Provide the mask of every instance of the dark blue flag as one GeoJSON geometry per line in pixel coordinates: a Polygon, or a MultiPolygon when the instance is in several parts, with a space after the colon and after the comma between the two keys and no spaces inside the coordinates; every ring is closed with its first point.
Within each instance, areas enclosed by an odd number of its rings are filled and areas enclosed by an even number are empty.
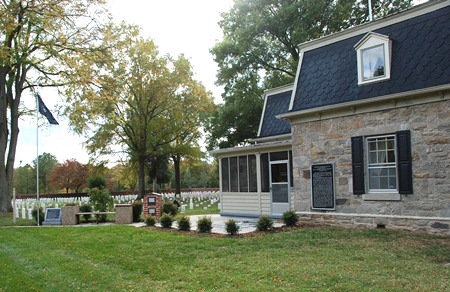
{"type": "Polygon", "coordinates": [[[59,124],[53,116],[52,114],[43,102],[39,94],[37,94],[39,108],[39,112],[46,117],[48,121],[50,124],[59,125],[59,124]]]}

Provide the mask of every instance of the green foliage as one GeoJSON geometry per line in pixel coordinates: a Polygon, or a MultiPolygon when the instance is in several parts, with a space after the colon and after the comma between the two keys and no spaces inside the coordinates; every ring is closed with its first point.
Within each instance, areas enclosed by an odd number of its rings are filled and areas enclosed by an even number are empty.
{"type": "MultiPolygon", "coordinates": [[[[45,214],[42,207],[40,207],[39,210],[39,225],[41,225],[45,218],[45,214]]],[[[37,225],[38,217],[38,208],[36,207],[34,207],[32,211],[32,215],[37,225]]]]}
{"type": "Polygon", "coordinates": [[[149,215],[146,219],[146,225],[149,226],[154,226],[156,223],[156,218],[155,216],[151,216],[149,215]]]}
{"type": "Polygon", "coordinates": [[[197,220],[197,231],[201,233],[210,233],[212,229],[212,222],[211,217],[205,216],[201,217],[197,220]]]}
{"type": "Polygon", "coordinates": [[[240,228],[239,227],[236,223],[236,221],[232,219],[230,219],[225,222],[225,226],[226,232],[230,235],[234,235],[238,233],[240,228]]]}
{"type": "Polygon", "coordinates": [[[177,218],[178,229],[182,231],[190,231],[191,227],[190,220],[189,216],[185,215],[179,215],[177,218]]]}
{"type": "Polygon", "coordinates": [[[170,202],[164,202],[162,208],[162,213],[166,213],[171,215],[172,216],[176,216],[178,212],[178,208],[174,203],[170,202]]]}
{"type": "Polygon", "coordinates": [[[256,225],[256,229],[259,231],[267,231],[273,228],[273,218],[272,220],[269,216],[265,216],[265,215],[259,217],[256,225]]]}
{"type": "MultiPolygon", "coordinates": [[[[100,190],[101,189],[94,188],[89,191],[88,194],[90,198],[90,203],[95,211],[105,212],[110,210],[114,207],[113,199],[108,189],[104,189],[100,190]]],[[[107,216],[105,215],[99,215],[99,220],[103,222],[105,221],[107,216]]]]}
{"type": "Polygon", "coordinates": [[[142,212],[143,206],[143,205],[141,200],[136,200],[132,203],[133,221],[134,222],[140,222],[140,217],[142,212]]]}
{"type": "Polygon", "coordinates": [[[97,176],[93,176],[95,177],[90,177],[88,181],[88,187],[92,189],[95,188],[100,189],[104,189],[106,186],[106,181],[103,177],[97,176]]]}
{"type": "MultiPolygon", "coordinates": [[[[80,212],[92,212],[93,210],[91,205],[86,203],[85,203],[80,206],[80,212]]],[[[90,219],[91,215],[84,214],[86,215],[82,215],[86,223],[90,219]]]]}
{"type": "Polygon", "coordinates": [[[160,223],[163,228],[171,228],[174,220],[172,215],[166,213],[162,213],[164,214],[160,217],[160,223]]]}
{"type": "Polygon", "coordinates": [[[282,220],[286,226],[295,226],[299,218],[295,211],[294,210],[290,210],[285,212],[282,214],[282,220]]]}
{"type": "MultiPolygon", "coordinates": [[[[57,165],[58,162],[57,157],[49,153],[42,153],[44,154],[38,156],[39,168],[39,179],[40,191],[44,193],[48,193],[52,189],[50,184],[51,180],[51,174],[57,165]]],[[[33,166],[35,170],[36,168],[36,159],[33,160],[33,166]]]]}

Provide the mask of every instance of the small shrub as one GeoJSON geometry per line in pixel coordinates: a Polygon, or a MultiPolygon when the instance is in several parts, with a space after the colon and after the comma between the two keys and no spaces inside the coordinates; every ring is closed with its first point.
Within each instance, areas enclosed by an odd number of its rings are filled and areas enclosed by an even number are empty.
{"type": "Polygon", "coordinates": [[[185,215],[180,215],[177,219],[178,229],[182,231],[190,231],[191,227],[190,220],[189,216],[185,215]]]}
{"type": "Polygon", "coordinates": [[[229,235],[233,235],[237,234],[239,230],[239,226],[237,225],[235,220],[231,219],[230,219],[225,222],[226,231],[229,235]]]}
{"type": "Polygon", "coordinates": [[[149,226],[154,226],[156,222],[156,218],[153,216],[148,216],[146,219],[146,225],[149,226]]]}
{"type": "Polygon", "coordinates": [[[169,214],[173,216],[176,216],[178,212],[178,207],[174,204],[170,202],[165,202],[162,207],[162,212],[165,213],[169,214]]]}
{"type": "Polygon", "coordinates": [[[142,212],[143,206],[142,201],[140,200],[135,200],[132,204],[132,210],[133,218],[133,222],[140,222],[140,217],[142,212]]]}
{"type": "Polygon", "coordinates": [[[165,213],[161,216],[160,220],[161,226],[164,228],[171,228],[172,226],[173,221],[173,217],[169,214],[165,213]]]}
{"type": "Polygon", "coordinates": [[[295,226],[299,218],[295,211],[293,210],[289,210],[291,211],[287,211],[282,214],[282,220],[286,226],[295,226]]]}
{"type": "MultiPolygon", "coordinates": [[[[45,215],[42,207],[40,207],[39,210],[39,225],[42,225],[42,223],[45,219],[45,215]]],[[[38,219],[37,219],[38,217],[37,216],[38,212],[37,207],[34,207],[32,211],[32,216],[35,220],[37,224],[38,219]]]]}
{"type": "Polygon", "coordinates": [[[273,228],[273,221],[270,217],[266,216],[260,216],[258,220],[256,225],[256,229],[259,231],[266,231],[273,228]]]}
{"type": "Polygon", "coordinates": [[[210,217],[205,216],[200,218],[199,218],[197,222],[197,231],[201,233],[210,233],[212,229],[212,221],[210,217]]]}
{"type": "MultiPolygon", "coordinates": [[[[89,204],[84,204],[80,206],[80,212],[92,212],[92,206],[89,204]]],[[[85,214],[86,215],[82,215],[86,223],[90,219],[91,215],[85,214]]]]}

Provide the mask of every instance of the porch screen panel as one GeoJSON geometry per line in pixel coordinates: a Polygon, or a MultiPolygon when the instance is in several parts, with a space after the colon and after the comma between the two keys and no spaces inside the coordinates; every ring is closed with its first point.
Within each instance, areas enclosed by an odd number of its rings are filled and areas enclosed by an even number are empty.
{"type": "Polygon", "coordinates": [[[268,153],[262,153],[261,156],[261,191],[264,192],[269,192],[270,190],[270,185],[269,166],[269,160],[268,153]]]}
{"type": "Polygon", "coordinates": [[[229,159],[227,158],[222,158],[221,163],[222,181],[222,191],[225,192],[229,192],[229,159]]]}
{"type": "Polygon", "coordinates": [[[249,191],[252,192],[257,192],[257,179],[256,160],[256,155],[250,155],[248,156],[249,182],[249,191]]]}
{"type": "Polygon", "coordinates": [[[237,157],[230,157],[230,191],[233,192],[238,192],[238,164],[237,157]]]}
{"type": "Polygon", "coordinates": [[[248,187],[248,169],[247,156],[240,156],[239,159],[239,191],[242,192],[248,192],[249,188],[248,187]]]}

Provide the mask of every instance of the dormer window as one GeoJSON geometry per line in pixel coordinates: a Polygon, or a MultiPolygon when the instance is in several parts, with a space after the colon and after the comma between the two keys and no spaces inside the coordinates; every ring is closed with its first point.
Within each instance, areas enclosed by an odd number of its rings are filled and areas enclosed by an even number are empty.
{"type": "Polygon", "coordinates": [[[391,40],[386,36],[376,33],[370,32],[363,37],[355,46],[357,53],[358,75],[358,84],[360,85],[387,80],[390,79],[391,44],[391,40]]]}

